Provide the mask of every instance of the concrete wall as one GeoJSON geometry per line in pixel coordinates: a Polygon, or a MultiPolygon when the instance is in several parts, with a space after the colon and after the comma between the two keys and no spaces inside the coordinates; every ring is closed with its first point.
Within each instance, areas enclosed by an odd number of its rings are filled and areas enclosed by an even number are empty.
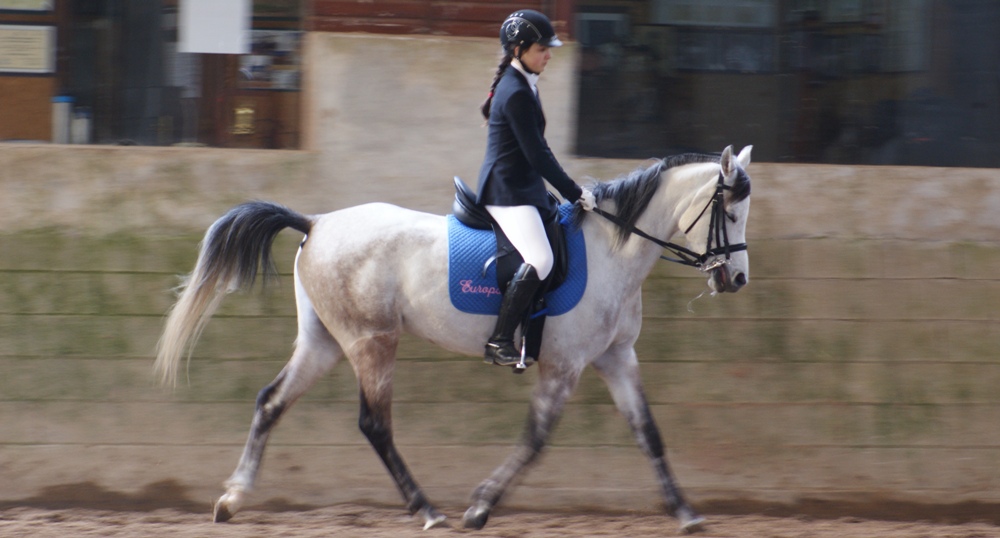
{"type": "MultiPolygon", "coordinates": [[[[486,97],[500,58],[499,46],[494,40],[465,38],[402,37],[311,33],[304,44],[309,65],[305,82],[309,112],[305,120],[304,139],[306,148],[316,151],[325,180],[337,182],[339,188],[328,193],[337,208],[373,200],[397,202],[441,212],[450,208],[451,177],[458,174],[474,187],[486,144],[486,127],[478,108],[486,97]],[[399,183],[415,188],[398,189],[399,183]]],[[[547,121],[546,137],[553,151],[561,157],[571,153],[575,125],[577,48],[571,44],[555,50],[538,86],[547,121]]],[[[567,161],[568,172],[575,171],[567,161]]]]}
{"type": "MultiPolygon", "coordinates": [[[[191,270],[202,230],[232,204],[251,198],[273,199],[309,213],[379,199],[440,214],[448,210],[450,173],[474,176],[485,135],[474,111],[492,73],[491,43],[482,41],[312,35],[313,151],[291,152],[127,147],[0,146],[0,485],[0,504],[28,503],[130,508],[169,506],[205,511],[236,463],[249,424],[254,396],[277,373],[290,351],[295,322],[289,275],[296,234],[283,234],[275,248],[284,281],[264,294],[231,296],[209,326],[190,366],[189,381],[174,392],[157,389],[151,376],[152,354],[177,275],[191,270]],[[480,77],[458,68],[486,55],[480,77]]],[[[705,287],[702,277],[688,269],[661,264],[646,283],[643,335],[638,345],[646,387],[681,483],[698,504],[719,509],[732,501],[792,503],[814,500],[856,502],[855,509],[881,501],[924,503],[1000,502],[1000,437],[991,427],[1000,408],[997,314],[1000,218],[1000,174],[997,170],[810,166],[755,163],[749,169],[755,183],[749,237],[752,266],[751,285],[737,295],[695,299],[705,287]]],[[[431,498],[458,507],[518,439],[534,373],[520,377],[412,340],[400,349],[395,416],[398,443],[431,498]]],[[[293,409],[274,434],[254,503],[291,508],[353,500],[399,503],[394,486],[356,427],[356,390],[350,369],[342,366],[293,409]]],[[[582,507],[655,510],[661,503],[651,472],[595,375],[587,374],[544,458],[507,500],[508,505],[547,508],[582,507]]],[[[640,164],[633,161],[578,160],[568,157],[571,72],[552,70],[542,84],[553,146],[575,176],[609,179],[640,164]]]]}

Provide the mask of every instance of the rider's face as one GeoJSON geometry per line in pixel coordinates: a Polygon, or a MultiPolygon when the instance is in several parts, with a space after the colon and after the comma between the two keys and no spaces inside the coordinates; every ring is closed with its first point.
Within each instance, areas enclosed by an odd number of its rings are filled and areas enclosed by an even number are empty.
{"type": "Polygon", "coordinates": [[[520,58],[521,63],[530,71],[538,74],[542,73],[551,57],[550,47],[544,46],[534,42],[525,52],[523,52],[520,58]]]}

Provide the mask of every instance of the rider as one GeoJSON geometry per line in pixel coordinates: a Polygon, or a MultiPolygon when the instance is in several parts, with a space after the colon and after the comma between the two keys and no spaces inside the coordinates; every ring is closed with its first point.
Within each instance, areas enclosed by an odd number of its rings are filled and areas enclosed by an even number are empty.
{"type": "Polygon", "coordinates": [[[514,12],[501,24],[500,37],[504,55],[498,67],[488,97],[480,109],[488,122],[487,149],[478,180],[478,203],[484,206],[525,261],[516,272],[504,295],[496,326],[485,347],[485,362],[505,366],[517,365],[521,356],[514,345],[513,336],[541,283],[553,268],[554,256],[542,223],[557,212],[555,204],[547,194],[544,178],[567,200],[580,202],[584,210],[592,210],[595,203],[593,193],[573,181],[558,163],[544,137],[545,122],[536,84],[551,56],[550,48],[562,46],[549,19],[541,13],[527,9],[514,12]]]}

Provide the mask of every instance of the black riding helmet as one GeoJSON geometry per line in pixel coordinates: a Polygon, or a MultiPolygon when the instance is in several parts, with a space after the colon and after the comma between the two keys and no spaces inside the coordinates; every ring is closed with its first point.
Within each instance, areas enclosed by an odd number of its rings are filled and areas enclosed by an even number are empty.
{"type": "Polygon", "coordinates": [[[513,52],[515,47],[521,47],[522,52],[534,42],[549,47],[558,47],[563,44],[558,38],[550,21],[544,14],[534,10],[525,9],[517,11],[508,16],[501,26],[500,33],[500,41],[505,51],[513,52]]]}

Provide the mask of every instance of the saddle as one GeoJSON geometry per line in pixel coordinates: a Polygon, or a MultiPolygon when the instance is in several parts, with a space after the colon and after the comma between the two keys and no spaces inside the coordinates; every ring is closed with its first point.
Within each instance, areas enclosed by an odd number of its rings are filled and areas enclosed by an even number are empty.
{"type": "MultiPolygon", "coordinates": [[[[492,229],[497,239],[497,251],[495,256],[487,260],[483,270],[491,263],[496,262],[497,285],[504,293],[514,274],[523,262],[523,258],[493,219],[485,208],[476,203],[476,195],[457,175],[454,179],[456,193],[452,209],[454,215],[459,222],[471,228],[487,230],[492,229]]],[[[554,259],[553,268],[539,290],[539,296],[548,291],[558,288],[566,279],[568,272],[568,259],[566,243],[559,212],[554,212],[553,216],[543,223],[549,243],[553,251],[554,259]]],[[[547,194],[558,206],[558,200],[551,192],[547,194]]]]}
{"type": "MultiPolygon", "coordinates": [[[[523,258],[493,219],[485,208],[476,203],[476,195],[457,175],[454,179],[456,194],[452,209],[454,217],[461,223],[473,229],[488,230],[492,229],[496,236],[497,253],[486,261],[483,268],[484,276],[491,263],[496,263],[497,287],[504,293],[515,273],[523,262],[523,258]]],[[[527,355],[538,359],[546,316],[546,293],[559,287],[566,279],[569,271],[568,250],[559,212],[555,212],[553,216],[543,223],[554,257],[553,269],[543,282],[537,291],[527,319],[522,326],[522,333],[527,355]]],[[[553,194],[548,194],[558,205],[558,201],[553,194]]]]}

